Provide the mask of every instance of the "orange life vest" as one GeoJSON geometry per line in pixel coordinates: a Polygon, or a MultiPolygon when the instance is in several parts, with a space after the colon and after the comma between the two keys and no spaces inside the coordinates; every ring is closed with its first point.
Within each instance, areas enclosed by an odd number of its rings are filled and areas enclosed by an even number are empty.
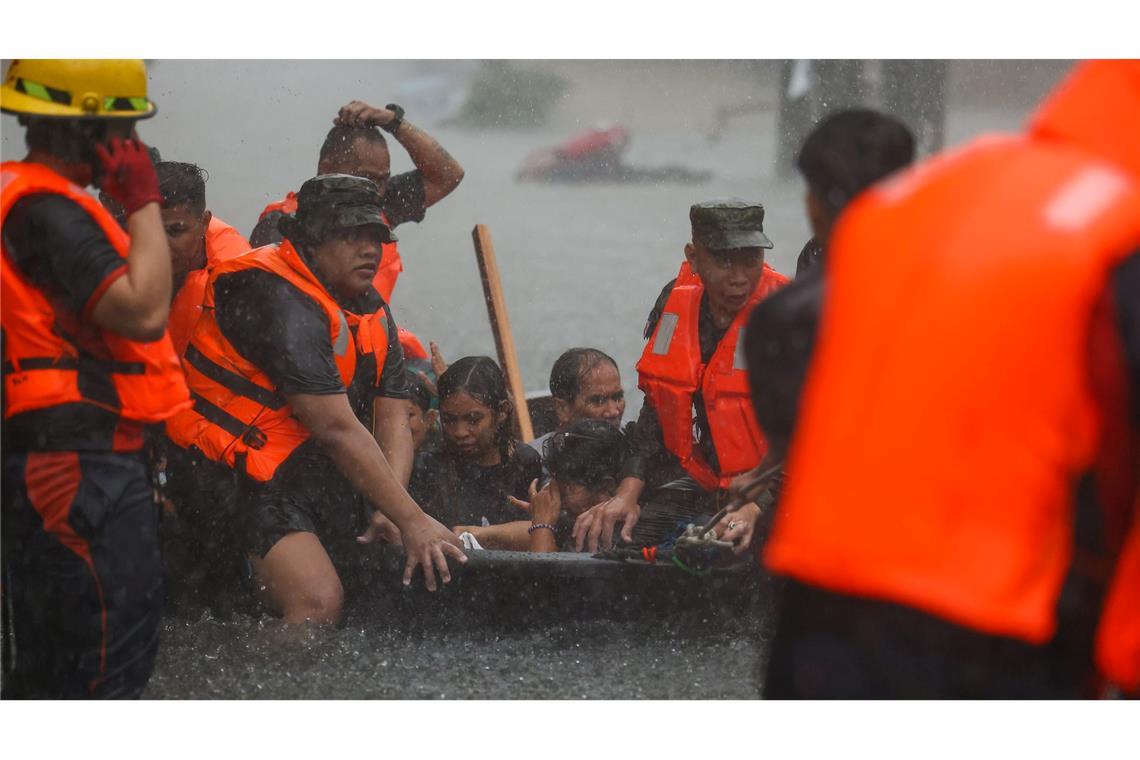
{"type": "Polygon", "coordinates": [[[303,261],[288,239],[278,245],[266,246],[215,266],[207,282],[203,313],[195,327],[183,361],[195,406],[167,422],[167,434],[174,443],[186,449],[197,447],[208,459],[223,463],[257,481],[270,481],[278,468],[310,434],[263,371],[239,353],[223,335],[215,318],[214,288],[219,277],[250,269],[261,269],[283,278],[318,303],[328,317],[329,337],[343,385],[350,386],[357,368],[357,354],[373,354],[376,359],[376,384],[380,379],[388,349],[386,309],[365,316],[343,311],[303,261]]]}
{"type": "Polygon", "coordinates": [[[1089,334],[1094,308],[1105,291],[1112,268],[1140,246],[1140,186],[1133,176],[1071,143],[1030,136],[981,138],[959,151],[936,158],[860,196],[841,214],[828,249],[828,297],[788,464],[789,479],[764,556],[769,568],[826,589],[903,604],[986,633],[1042,644],[1054,634],[1057,598],[1073,557],[1075,482],[1093,469],[1106,428],[1106,411],[1089,382],[1089,334]]]}
{"type": "MultiPolygon", "coordinates": [[[[381,262],[373,281],[373,285],[386,302],[390,303],[392,294],[398,278],[403,269],[397,242],[391,242],[382,244],[382,257],[381,262]]],[[[259,217],[259,221],[271,212],[280,212],[286,214],[294,214],[297,209],[296,193],[290,191],[285,198],[279,201],[268,204],[259,217]]],[[[388,223],[386,215],[382,213],[385,223],[388,223]]]]}
{"type": "MultiPolygon", "coordinates": [[[[0,257],[0,304],[4,334],[3,362],[4,418],[29,411],[82,401],[114,412],[126,420],[147,423],[160,422],[191,403],[169,335],[152,342],[136,342],[84,322],[83,315],[60,313],[10,260],[6,247],[0,257]],[[113,398],[94,398],[83,390],[96,386],[113,388],[113,398]],[[99,376],[95,380],[81,381],[81,376],[99,376]]],[[[129,249],[129,238],[114,219],[89,193],[43,165],[20,162],[4,162],[0,167],[0,225],[18,200],[32,194],[53,193],[74,200],[100,227],[113,247],[125,259],[129,249]]]]}
{"type": "Polygon", "coordinates": [[[194,326],[201,314],[209,272],[217,263],[237,257],[250,250],[249,242],[235,229],[216,216],[212,216],[205,235],[206,266],[188,273],[172,302],[168,327],[175,349],[179,356],[183,356],[194,326]]]}
{"type": "Polygon", "coordinates": [[[1097,636],[1096,647],[1096,659],[1101,672],[1110,680],[1130,692],[1140,691],[1140,499],[1137,499],[1133,513],[1132,528],[1118,561],[1115,576],[1110,584],[1097,636]]]}
{"type": "Polygon", "coordinates": [[[747,373],[740,347],[740,331],[756,303],[789,281],[765,263],[762,275],[750,299],[726,331],[707,365],[702,363],[698,329],[700,303],[705,288],[686,260],[682,266],[659,321],[637,365],[640,387],[658,414],[666,448],[678,457],[685,470],[706,490],[726,488],[734,477],[757,466],[768,447],[754,415],[747,373]],[[694,396],[699,388],[703,400],[710,433],[719,464],[719,471],[713,469],[694,444],[694,396]]]}
{"type": "Polygon", "coordinates": [[[402,327],[398,327],[398,338],[406,360],[425,360],[429,358],[430,354],[416,335],[402,327]]]}

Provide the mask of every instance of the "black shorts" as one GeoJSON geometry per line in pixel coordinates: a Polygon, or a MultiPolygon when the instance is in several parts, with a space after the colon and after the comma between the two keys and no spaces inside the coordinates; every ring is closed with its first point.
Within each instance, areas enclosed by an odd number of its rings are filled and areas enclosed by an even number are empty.
{"type": "Polygon", "coordinates": [[[247,492],[245,542],[247,553],[263,558],[277,542],[290,533],[307,532],[315,534],[334,561],[356,545],[355,538],[367,528],[370,512],[361,496],[341,488],[331,488],[324,492],[310,488],[290,488],[286,484],[270,484],[255,488],[247,492]]]}
{"type": "Polygon", "coordinates": [[[153,669],[158,644],[162,606],[161,562],[157,536],[157,512],[143,454],[53,451],[5,454],[3,465],[3,512],[0,521],[3,535],[4,657],[3,697],[51,699],[82,698],[135,698],[141,696],[153,669]]]}
{"type": "Polygon", "coordinates": [[[906,606],[830,592],[789,580],[782,592],[763,690],[766,699],[989,699],[1000,698],[1027,699],[1052,698],[1073,699],[1091,696],[1094,673],[1090,638],[1078,646],[1070,645],[1063,624],[1056,639],[1039,647],[1016,639],[980,633],[906,606]]]}

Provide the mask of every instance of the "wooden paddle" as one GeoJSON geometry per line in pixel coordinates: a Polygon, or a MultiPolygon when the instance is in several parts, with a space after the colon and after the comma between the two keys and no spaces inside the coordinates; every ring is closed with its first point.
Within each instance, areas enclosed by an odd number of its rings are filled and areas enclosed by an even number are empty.
{"type": "Polygon", "coordinates": [[[490,321],[499,361],[506,376],[509,391],[515,405],[516,432],[522,441],[531,441],[534,437],[533,430],[507,311],[506,303],[490,233],[485,225],[477,224],[472,231],[472,235],[490,321]]]}

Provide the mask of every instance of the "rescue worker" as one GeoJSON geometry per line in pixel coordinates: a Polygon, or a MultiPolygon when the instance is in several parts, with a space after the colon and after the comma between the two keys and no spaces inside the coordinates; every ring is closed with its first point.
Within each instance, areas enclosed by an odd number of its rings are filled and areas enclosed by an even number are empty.
{"type": "Polygon", "coordinates": [[[797,166],[807,185],[805,204],[814,235],[808,246],[816,250],[811,263],[797,272],[796,280],[755,307],[745,329],[745,348],[754,408],[769,446],[769,459],[782,462],[791,439],[803,384],[815,339],[824,296],[826,247],[833,227],[843,209],[866,188],[913,162],[916,142],[910,130],[896,118],[868,109],[853,109],[832,113],[810,132],[798,155],[797,166]]]}
{"type": "MultiPolygon", "coordinates": [[[[632,451],[616,495],[578,517],[573,533],[577,549],[594,551],[611,543],[614,525],[623,524],[622,540],[634,541],[634,527],[640,522],[642,494],[661,508],[654,535],[643,530],[640,542],[657,543],[681,519],[717,511],[719,499],[735,477],[757,466],[767,447],[751,409],[747,376],[738,349],[739,333],[753,306],[788,281],[764,262],[764,251],[773,245],[763,231],[764,208],[761,204],[732,201],[695,204],[690,211],[692,236],[677,278],[665,286],[648,320],[644,336],[649,340],[637,366],[639,385],[646,397],[631,438],[632,451]]],[[[747,546],[760,508],[754,503],[745,508],[725,540],[733,541],[742,552],[747,546]]]]}
{"type": "Polygon", "coordinates": [[[236,257],[250,250],[250,244],[238,231],[215,215],[206,206],[204,171],[195,164],[165,161],[155,165],[162,199],[162,219],[172,257],[174,299],[171,308],[169,327],[171,337],[180,356],[184,353],[191,332],[201,311],[209,269],[219,263],[236,257]]]}
{"type": "Polygon", "coordinates": [[[465,562],[458,540],[442,525],[425,515],[405,491],[413,461],[404,363],[390,309],[372,286],[383,244],[392,239],[382,216],[383,198],[371,180],[334,173],[309,179],[297,193],[297,214],[281,220],[285,240],[216,265],[208,280],[204,305],[184,358],[195,407],[168,422],[167,433],[174,443],[236,473],[246,494],[242,499],[244,550],[252,566],[252,578],[259,597],[288,623],[334,624],[340,620],[344,596],[341,574],[351,563],[356,537],[367,529],[371,510],[390,540],[401,540],[407,553],[404,583],[410,583],[415,568],[422,567],[428,589],[436,590],[435,570],[449,583],[447,555],[465,562]]]}
{"type": "MultiPolygon", "coordinates": [[[[386,223],[391,230],[408,221],[421,222],[427,210],[456,189],[465,174],[462,166],[432,137],[405,119],[404,109],[394,103],[378,109],[360,101],[353,101],[341,108],[320,150],[317,175],[340,173],[366,178],[375,183],[384,198],[383,210],[386,223]],[[390,150],[380,130],[387,132],[406,150],[416,168],[411,172],[390,176],[390,150]]],[[[267,205],[250,235],[251,244],[258,247],[281,241],[277,223],[281,216],[295,213],[297,195],[291,192],[283,200],[267,205]]],[[[384,300],[390,302],[397,278],[404,267],[395,240],[384,245],[383,259],[373,284],[384,300]]]]}
{"type": "Polygon", "coordinates": [[[144,425],[159,422],[189,405],[188,392],[165,326],[170,305],[171,265],[160,214],[160,196],[155,171],[133,127],[157,110],[147,95],[146,70],[141,60],[14,60],[0,89],[0,108],[26,127],[27,158],[0,165],[0,224],[2,228],[3,434],[4,698],[128,698],[141,696],[153,669],[161,614],[161,574],[155,510],[143,448],[144,425]],[[129,236],[85,188],[95,183],[125,210],[129,236]]]}
{"type": "Polygon", "coordinates": [[[788,464],[789,477],[763,558],[769,570],[788,576],[764,686],[766,697],[1051,697],[1072,698],[1090,694],[1093,633],[1113,553],[1135,495],[1136,397],[1138,378],[1136,331],[1140,279],[1140,61],[1082,63],[1047,99],[1020,135],[984,137],[864,192],[842,213],[826,247],[827,299],[788,464]]]}
{"type": "MultiPolygon", "coordinates": [[[[228,513],[223,506],[232,504],[237,486],[233,479],[194,468],[194,459],[162,437],[155,437],[153,460],[164,510],[160,533],[168,601],[176,604],[189,592],[210,602],[219,617],[227,613],[217,601],[228,579],[240,578],[241,566],[234,535],[222,528],[223,520],[203,519],[205,515],[220,517],[228,513]]],[[[208,274],[218,263],[240,256],[251,248],[243,236],[207,209],[205,189],[206,173],[193,163],[161,161],[155,165],[162,197],[162,219],[172,257],[173,297],[168,327],[176,352],[182,357],[203,305],[208,274]]]]}

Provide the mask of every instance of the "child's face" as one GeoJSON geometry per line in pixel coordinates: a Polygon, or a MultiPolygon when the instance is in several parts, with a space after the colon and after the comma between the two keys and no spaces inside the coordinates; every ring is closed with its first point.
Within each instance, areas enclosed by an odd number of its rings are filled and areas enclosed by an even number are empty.
{"type": "Polygon", "coordinates": [[[422,410],[420,406],[413,401],[409,400],[407,402],[409,419],[408,424],[412,434],[414,449],[418,451],[426,439],[430,426],[427,413],[422,410]]]}
{"type": "Polygon", "coordinates": [[[497,458],[496,452],[495,435],[498,426],[507,417],[504,412],[496,412],[464,391],[458,391],[445,399],[441,400],[440,415],[443,433],[448,446],[461,457],[482,464],[494,464],[490,461],[497,458]]]}
{"type": "Polygon", "coordinates": [[[593,490],[583,485],[560,482],[556,477],[553,481],[557,486],[562,507],[574,516],[580,515],[592,507],[610,498],[611,494],[604,490],[593,490]]]}

